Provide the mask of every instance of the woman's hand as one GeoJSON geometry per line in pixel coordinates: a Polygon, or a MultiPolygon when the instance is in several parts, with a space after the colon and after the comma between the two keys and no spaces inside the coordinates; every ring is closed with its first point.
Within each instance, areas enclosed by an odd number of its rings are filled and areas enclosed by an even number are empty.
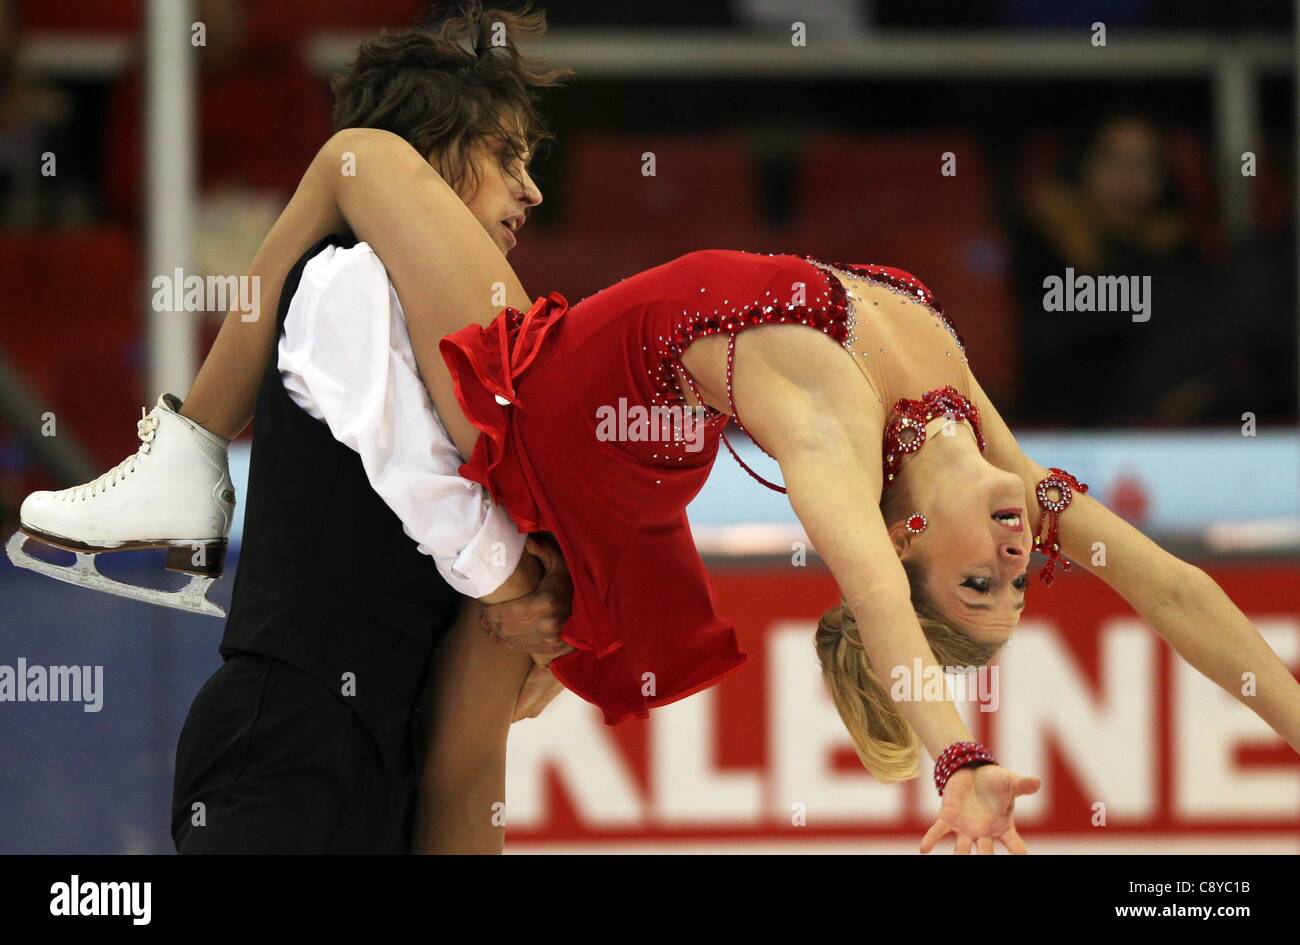
{"type": "Polygon", "coordinates": [[[1024,854],[1028,852],[1013,823],[1013,808],[1016,797],[1034,793],[1042,786],[1039,778],[1022,776],[996,765],[961,768],[952,774],[945,788],[942,805],[938,818],[922,840],[920,852],[924,854],[931,852],[939,841],[950,833],[955,835],[954,854],[969,855],[974,842],[977,853],[992,855],[994,851],[993,840],[1000,840],[1011,854],[1024,854]]]}

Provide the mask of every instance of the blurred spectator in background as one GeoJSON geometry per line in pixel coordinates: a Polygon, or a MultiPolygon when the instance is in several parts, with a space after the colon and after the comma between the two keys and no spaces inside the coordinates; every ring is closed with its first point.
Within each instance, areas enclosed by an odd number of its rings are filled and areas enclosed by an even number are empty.
{"type": "Polygon", "coordinates": [[[1233,423],[1241,423],[1243,412],[1250,411],[1259,419],[1295,420],[1298,395],[1296,359],[1299,327],[1296,318],[1297,295],[1295,190],[1289,185],[1296,175],[1294,139],[1281,134],[1276,141],[1264,143],[1259,155],[1262,170],[1251,182],[1256,202],[1253,234],[1233,248],[1232,255],[1217,286],[1221,300],[1218,320],[1230,327],[1231,340],[1223,354],[1221,381],[1215,392],[1223,405],[1216,407],[1215,419],[1233,423]]]}
{"type": "Polygon", "coordinates": [[[6,0],[0,3],[0,225],[13,228],[83,223],[90,215],[89,202],[75,175],[69,136],[74,109],[70,97],[55,87],[42,84],[22,72],[18,56],[20,45],[14,4],[6,0]],[[45,155],[54,155],[53,175],[45,155]]]}
{"type": "MultiPolygon", "coordinates": [[[[198,58],[197,155],[200,197],[193,269],[200,275],[242,274],[319,147],[330,134],[330,99],[325,82],[311,74],[298,49],[266,44],[250,33],[246,0],[198,0],[195,13],[204,30],[204,44],[192,50],[198,58]]],[[[117,87],[111,104],[107,133],[105,190],[111,214],[123,222],[138,222],[143,211],[141,179],[144,163],[143,122],[145,105],[143,79],[138,65],[117,87]]]]}
{"type": "MultiPolygon", "coordinates": [[[[1147,345],[1165,346],[1170,340],[1165,331],[1176,321],[1182,334],[1212,317],[1200,292],[1189,294],[1184,289],[1203,280],[1200,253],[1188,207],[1173,182],[1165,137],[1147,118],[1135,115],[1114,115],[1095,123],[1076,146],[1067,145],[1055,171],[1039,177],[1030,167],[1022,196],[1023,212],[1018,242],[1018,291],[1023,323],[1026,381],[1019,415],[1034,421],[1123,424],[1157,417],[1163,408],[1148,401],[1134,402],[1135,375],[1147,357],[1147,345]],[[1077,275],[1151,276],[1152,320],[1135,324],[1127,314],[1111,312],[1045,312],[1043,280],[1051,275],[1064,279],[1069,268],[1077,275]]],[[[1190,338],[1180,337],[1182,345],[1191,347],[1190,338]]]]}
{"type": "Polygon", "coordinates": [[[1062,262],[1093,273],[1117,271],[1115,267],[1135,266],[1142,271],[1173,259],[1193,257],[1189,223],[1174,192],[1163,136],[1148,119],[1137,116],[1120,116],[1103,121],[1085,145],[1067,176],[1044,179],[1029,193],[1028,222],[1043,244],[1042,249],[1062,262]]]}
{"type": "MultiPolygon", "coordinates": [[[[1062,172],[1039,177],[1029,164],[1018,253],[1019,294],[1026,350],[1026,385],[1018,415],[1036,422],[1127,426],[1239,423],[1247,410],[1260,417],[1288,417],[1294,412],[1295,289],[1292,233],[1279,231],[1228,247],[1213,216],[1217,202],[1203,142],[1191,135],[1167,136],[1144,116],[1114,115],[1097,123],[1062,172]],[[1135,324],[1125,313],[1044,311],[1045,277],[1065,277],[1067,266],[1077,274],[1151,277],[1150,321],[1135,324]]],[[[1285,179],[1290,167],[1273,166],[1268,180],[1285,179]]]]}

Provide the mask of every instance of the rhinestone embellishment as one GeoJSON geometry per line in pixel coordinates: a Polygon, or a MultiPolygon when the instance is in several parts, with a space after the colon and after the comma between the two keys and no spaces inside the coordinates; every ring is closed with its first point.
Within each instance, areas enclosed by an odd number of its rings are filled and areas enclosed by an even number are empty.
{"type": "Polygon", "coordinates": [[[951,385],[924,392],[920,401],[901,397],[895,404],[884,432],[882,467],[884,488],[888,488],[896,478],[901,469],[903,457],[917,452],[926,441],[925,425],[937,417],[948,417],[970,423],[981,452],[986,448],[977,407],[951,385]]]}

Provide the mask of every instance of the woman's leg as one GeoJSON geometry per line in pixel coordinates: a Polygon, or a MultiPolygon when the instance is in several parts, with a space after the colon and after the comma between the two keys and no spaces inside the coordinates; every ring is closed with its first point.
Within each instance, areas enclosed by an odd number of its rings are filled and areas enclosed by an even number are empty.
{"type": "Polygon", "coordinates": [[[463,456],[471,456],[480,433],[463,414],[446,364],[438,350],[442,337],[471,324],[488,325],[506,305],[525,311],[533,304],[501,252],[482,225],[435,169],[405,141],[387,132],[370,129],[348,129],[336,134],[318,155],[308,176],[316,178],[357,238],[370,244],[382,261],[400,299],[419,372],[451,438],[463,456]],[[337,167],[349,154],[355,163],[355,174],[340,175],[337,167]]]}
{"type": "Polygon", "coordinates": [[[527,310],[531,301],[493,240],[451,187],[407,142],[392,134],[371,129],[349,129],[335,134],[321,149],[255,259],[249,274],[261,276],[262,317],[252,333],[227,318],[210,358],[187,401],[185,416],[223,437],[242,430],[251,415],[256,386],[273,348],[275,333],[271,319],[284,278],[302,253],[323,236],[347,228],[372,246],[382,260],[400,297],[420,374],[454,443],[464,456],[471,455],[479,433],[461,411],[448,370],[437,348],[440,338],[469,324],[488,325],[505,305],[527,310]]]}
{"type": "Polygon", "coordinates": [[[499,644],[480,628],[481,603],[465,598],[459,616],[433,660],[426,689],[424,723],[427,745],[416,815],[412,850],[418,853],[501,853],[504,847],[506,742],[517,697],[532,664],[530,657],[499,644]]]}
{"type": "Polygon", "coordinates": [[[252,419],[258,390],[275,343],[275,318],[262,313],[257,322],[243,322],[241,312],[229,312],[182,405],[180,413],[212,433],[227,439],[236,439],[252,419]]]}
{"type": "Polygon", "coordinates": [[[214,434],[230,440],[238,436],[252,419],[258,388],[275,347],[277,316],[280,293],[287,275],[303,253],[325,236],[345,230],[331,196],[308,174],[258,250],[247,275],[259,280],[257,319],[248,322],[239,310],[229,312],[179,412],[214,434]]]}

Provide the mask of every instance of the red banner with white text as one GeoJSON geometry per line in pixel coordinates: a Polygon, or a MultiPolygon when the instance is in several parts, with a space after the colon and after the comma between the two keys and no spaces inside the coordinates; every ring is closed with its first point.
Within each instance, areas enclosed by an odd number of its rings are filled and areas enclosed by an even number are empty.
{"type": "MultiPolygon", "coordinates": [[[[836,584],[821,568],[713,569],[719,612],[735,620],[751,663],[718,686],[652,713],[651,720],[607,728],[594,708],[565,692],[540,718],[515,725],[509,742],[508,851],[631,851],[914,852],[939,806],[924,755],[921,776],[903,784],[879,784],[861,768],[822,682],[811,642],[818,615],[837,600],[836,584]]],[[[1019,630],[999,657],[981,699],[960,706],[974,733],[1010,769],[1043,778],[1042,790],[1017,804],[1017,824],[1033,852],[1300,852],[1300,758],[1252,712],[1193,670],[1102,582],[1076,568],[1048,588],[1034,585],[1019,630]]],[[[1261,563],[1206,566],[1294,674],[1300,666],[1300,564],[1261,563]]]]}

